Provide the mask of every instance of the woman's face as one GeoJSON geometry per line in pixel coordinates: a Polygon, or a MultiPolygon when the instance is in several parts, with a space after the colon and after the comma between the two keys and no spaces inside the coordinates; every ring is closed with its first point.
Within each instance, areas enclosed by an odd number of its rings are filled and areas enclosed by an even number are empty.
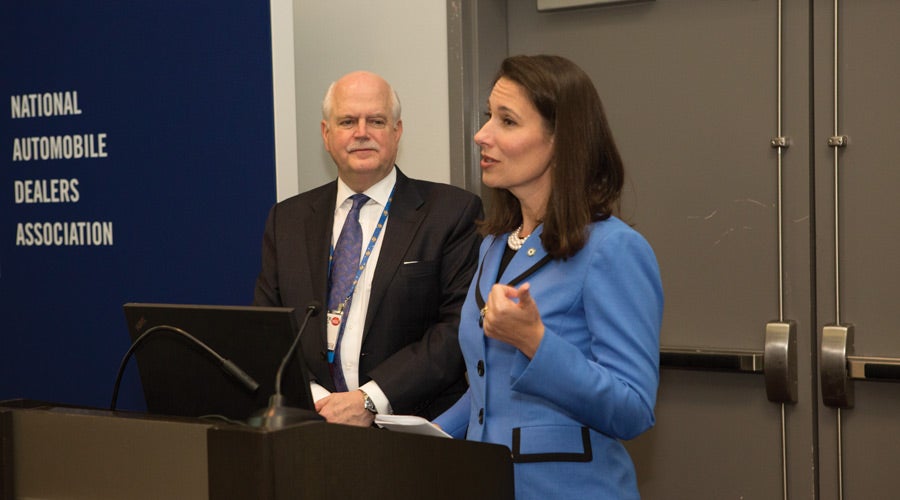
{"type": "Polygon", "coordinates": [[[543,205],[549,197],[551,185],[550,176],[550,166],[553,150],[553,137],[547,130],[544,120],[519,84],[501,77],[493,87],[488,102],[487,121],[474,137],[481,150],[482,179],[485,185],[494,188],[507,189],[523,203],[530,201],[543,205]]]}

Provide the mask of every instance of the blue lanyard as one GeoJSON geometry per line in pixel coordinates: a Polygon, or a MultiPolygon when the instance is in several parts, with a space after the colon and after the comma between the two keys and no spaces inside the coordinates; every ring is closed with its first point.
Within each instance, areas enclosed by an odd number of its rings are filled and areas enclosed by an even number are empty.
{"type": "MultiPolygon", "coordinates": [[[[342,302],[338,309],[343,312],[354,292],[361,275],[365,268],[387,218],[392,202],[396,185],[390,193],[389,198],[384,208],[368,245],[359,265],[355,276],[347,296],[342,302]]],[[[328,272],[329,278],[331,273],[333,261],[334,245],[330,245],[328,272]]]]}

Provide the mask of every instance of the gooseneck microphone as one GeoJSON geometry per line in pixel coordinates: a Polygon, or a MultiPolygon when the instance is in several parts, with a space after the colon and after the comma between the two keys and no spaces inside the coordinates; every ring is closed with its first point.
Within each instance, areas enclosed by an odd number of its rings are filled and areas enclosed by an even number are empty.
{"type": "Polygon", "coordinates": [[[284,406],[284,397],[281,390],[281,385],[284,369],[295,355],[295,351],[310,318],[318,313],[321,308],[321,302],[313,301],[306,307],[306,314],[302,323],[295,336],[289,349],[285,354],[276,373],[274,394],[270,397],[268,406],[260,410],[248,419],[248,425],[255,427],[263,427],[271,430],[279,429],[292,424],[306,421],[319,420],[324,420],[317,412],[305,409],[284,406]]]}
{"type": "Polygon", "coordinates": [[[139,336],[130,347],[121,361],[115,381],[109,410],[114,411],[116,407],[120,383],[126,366],[132,356],[145,341],[159,333],[174,333],[198,346],[205,352],[227,373],[237,380],[251,393],[256,392],[260,385],[253,378],[231,361],[227,359],[203,342],[182,329],[168,325],[159,325],[149,329],[139,336]]]}

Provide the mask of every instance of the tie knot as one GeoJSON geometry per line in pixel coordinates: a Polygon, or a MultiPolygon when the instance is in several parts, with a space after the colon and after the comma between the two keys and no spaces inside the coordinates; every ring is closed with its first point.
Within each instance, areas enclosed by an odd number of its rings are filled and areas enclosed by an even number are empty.
{"type": "Polygon", "coordinates": [[[349,196],[353,203],[351,210],[355,211],[359,211],[362,205],[364,205],[370,198],[364,194],[359,193],[349,196]]]}

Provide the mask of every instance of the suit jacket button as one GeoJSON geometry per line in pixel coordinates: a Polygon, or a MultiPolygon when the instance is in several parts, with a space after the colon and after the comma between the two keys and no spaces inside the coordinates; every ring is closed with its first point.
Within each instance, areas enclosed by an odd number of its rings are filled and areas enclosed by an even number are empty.
{"type": "Polygon", "coordinates": [[[479,424],[483,424],[484,418],[484,410],[482,407],[479,411],[478,419],[479,423],[479,424]]]}
{"type": "Polygon", "coordinates": [[[484,364],[483,360],[479,360],[477,364],[477,372],[479,376],[484,376],[484,364]]]}

